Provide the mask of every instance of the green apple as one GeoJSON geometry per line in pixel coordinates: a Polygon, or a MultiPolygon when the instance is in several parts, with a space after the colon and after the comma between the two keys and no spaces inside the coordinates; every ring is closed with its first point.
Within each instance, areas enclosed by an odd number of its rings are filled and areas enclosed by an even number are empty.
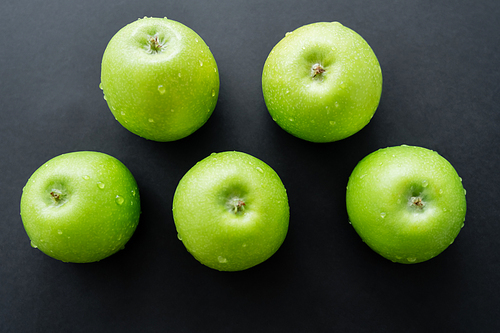
{"type": "Polygon", "coordinates": [[[276,252],[283,242],[287,233],[289,221],[289,209],[287,193],[283,184],[276,172],[264,162],[246,153],[230,151],[232,152],[214,153],[201,161],[188,171],[180,181],[174,195],[173,204],[173,215],[178,235],[187,249],[198,261],[207,266],[220,271],[237,271],[250,268],[266,260],[276,252]]]}
{"type": "Polygon", "coordinates": [[[365,243],[382,256],[394,262],[409,264],[423,262],[436,256],[446,249],[454,241],[464,224],[466,211],[465,191],[460,178],[451,164],[436,152],[425,148],[404,145],[402,146],[385,148],[372,153],[359,162],[349,178],[346,197],[346,204],[350,222],[365,243]]]}
{"type": "Polygon", "coordinates": [[[319,22],[303,26],[288,34],[273,48],[264,65],[262,76],[262,87],[265,102],[269,112],[275,122],[286,131],[299,138],[313,142],[331,142],[346,138],[356,133],[369,123],[379,105],[382,89],[382,75],[379,63],[372,49],[359,34],[337,22],[319,22]]]}
{"type": "Polygon", "coordinates": [[[80,151],[60,155],[48,161],[33,173],[23,190],[20,207],[22,222],[34,248],[37,248],[49,256],[65,262],[84,263],[99,261],[113,254],[124,247],[133,234],[138,224],[141,211],[139,193],[135,179],[127,167],[114,157],[98,152],[80,151]]]}
{"type": "Polygon", "coordinates": [[[219,75],[216,62],[209,48],[200,36],[188,27],[178,22],[164,18],[143,18],[125,26],[114,35],[107,46],[102,59],[101,78],[101,88],[110,109],[117,121],[130,131],[144,138],[162,142],[178,140],[191,134],[201,127],[210,117],[216,105],[219,91],[219,75]]]}

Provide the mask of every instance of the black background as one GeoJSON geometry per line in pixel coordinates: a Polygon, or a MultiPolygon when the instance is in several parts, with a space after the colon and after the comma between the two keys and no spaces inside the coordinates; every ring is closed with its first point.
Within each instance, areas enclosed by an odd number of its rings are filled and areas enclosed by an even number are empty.
{"type": "Polygon", "coordinates": [[[183,1],[5,0],[0,4],[0,206],[0,332],[455,332],[500,332],[499,199],[500,9],[499,1],[377,1],[363,0],[183,1]],[[192,136],[172,143],[151,142],[129,133],[115,121],[99,90],[101,57],[110,38],[123,26],[143,16],[170,17],[194,29],[210,47],[219,66],[221,86],[218,104],[210,120],[192,136]],[[286,32],[316,21],[338,21],[359,33],[371,45],[381,64],[384,79],[381,103],[370,124],[351,138],[328,144],[313,144],[288,135],[273,122],[266,109],[261,92],[261,72],[268,53],[286,32]],[[465,226],[452,246],[436,258],[417,265],[394,264],[368,249],[349,224],[345,207],[345,189],[350,172],[363,157],[379,148],[403,144],[416,145],[436,150],[456,168],[467,191],[468,208],[465,226]],[[288,191],[291,213],[289,233],[282,247],[271,259],[249,270],[233,273],[217,272],[196,262],[177,239],[170,207],[175,187],[187,170],[210,153],[237,149],[262,159],[279,174],[288,191]],[[126,249],[96,264],[64,264],[31,248],[19,215],[19,202],[26,180],[42,163],[62,153],[91,149],[107,153],[121,160],[132,171],[140,187],[142,212],[140,224],[126,249]]]}

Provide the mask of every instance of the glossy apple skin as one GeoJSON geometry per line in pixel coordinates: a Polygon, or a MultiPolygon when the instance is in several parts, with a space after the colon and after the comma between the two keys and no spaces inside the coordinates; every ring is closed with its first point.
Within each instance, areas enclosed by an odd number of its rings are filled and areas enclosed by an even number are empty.
{"type": "Polygon", "coordinates": [[[265,102],[269,112],[275,122],[288,133],[305,140],[315,142],[331,142],[346,138],[356,133],[368,124],[378,107],[382,90],[382,75],[379,63],[372,49],[362,37],[352,30],[337,22],[318,22],[301,27],[286,35],[272,50],[265,63],[262,76],[262,85],[265,102]],[[320,64],[325,72],[314,76],[312,69],[316,64],[320,64]]]}
{"type": "Polygon", "coordinates": [[[425,148],[404,145],[382,149],[372,153],[359,162],[349,178],[346,197],[347,211],[352,225],[365,243],[382,256],[394,262],[410,264],[426,261],[436,256],[446,249],[456,238],[464,224],[466,212],[466,198],[461,179],[451,164],[436,152],[425,148]]]}
{"type": "Polygon", "coordinates": [[[49,256],[65,262],[84,263],[99,261],[113,254],[123,248],[133,234],[139,222],[140,211],[140,199],[137,184],[131,172],[117,159],[104,153],[84,151],[60,155],[48,161],[33,173],[23,190],[20,207],[23,224],[33,246],[49,256]],[[62,196],[58,202],[51,193],[58,193],[62,196]]]}
{"type": "Polygon", "coordinates": [[[204,265],[220,271],[238,271],[250,268],[266,260],[276,252],[286,238],[289,222],[289,209],[287,193],[283,184],[276,172],[264,162],[248,154],[234,151],[213,154],[199,162],[185,174],[179,183],[174,195],[173,206],[173,215],[178,235],[189,252],[204,265]],[[231,205],[233,198],[241,199],[246,204],[236,214],[231,205]]]}
{"type": "Polygon", "coordinates": [[[219,75],[216,62],[210,50],[201,37],[188,27],[178,22],[164,18],[142,18],[120,29],[107,45],[102,59],[101,78],[101,87],[108,105],[116,120],[128,130],[144,138],[162,142],[178,140],[191,134],[201,127],[210,117],[216,105],[219,91],[219,75]],[[158,52],[152,52],[149,47],[150,39],[156,35],[162,46],[158,52]]]}

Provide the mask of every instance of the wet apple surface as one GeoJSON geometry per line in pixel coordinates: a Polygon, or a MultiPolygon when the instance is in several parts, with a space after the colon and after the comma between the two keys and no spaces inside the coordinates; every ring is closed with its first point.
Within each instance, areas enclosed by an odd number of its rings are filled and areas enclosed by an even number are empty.
{"type": "Polygon", "coordinates": [[[349,179],[346,196],[346,201],[350,222],[365,243],[378,253],[391,261],[408,264],[422,262],[432,258],[444,251],[454,241],[464,224],[466,209],[465,191],[460,178],[450,163],[436,152],[420,147],[402,145],[381,149],[365,157],[354,169],[349,179]]]}
{"type": "Polygon", "coordinates": [[[250,268],[266,260],[276,252],[283,242],[288,231],[289,215],[288,199],[285,188],[276,172],[264,162],[246,153],[231,151],[220,153],[215,153],[199,162],[184,175],[176,189],[173,202],[173,215],[179,237],[189,252],[204,265],[221,271],[236,271],[250,268]]]}
{"type": "Polygon", "coordinates": [[[118,122],[128,130],[147,139],[157,141],[174,141],[190,135],[202,126],[210,117],[215,108],[219,92],[219,75],[216,62],[209,48],[200,36],[190,28],[178,22],[164,18],[149,18],[145,17],[129,24],[116,33],[107,46],[102,59],[101,78],[101,87],[110,110],[118,122]]]}
{"type": "Polygon", "coordinates": [[[48,161],[33,173],[23,190],[21,201],[21,215],[24,226],[33,247],[56,259],[66,262],[82,263],[99,261],[122,249],[132,236],[138,224],[141,211],[139,191],[135,179],[129,170],[117,159],[104,153],[85,151],[60,155],[48,161]]]}

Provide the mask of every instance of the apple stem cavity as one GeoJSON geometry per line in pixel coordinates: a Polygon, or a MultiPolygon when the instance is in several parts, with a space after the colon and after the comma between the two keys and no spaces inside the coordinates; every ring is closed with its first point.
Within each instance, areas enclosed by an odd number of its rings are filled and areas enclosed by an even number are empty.
{"type": "Polygon", "coordinates": [[[156,54],[161,52],[164,45],[165,44],[160,41],[158,34],[153,35],[155,36],[149,36],[149,39],[147,47],[147,52],[151,54],[156,54]]]}

